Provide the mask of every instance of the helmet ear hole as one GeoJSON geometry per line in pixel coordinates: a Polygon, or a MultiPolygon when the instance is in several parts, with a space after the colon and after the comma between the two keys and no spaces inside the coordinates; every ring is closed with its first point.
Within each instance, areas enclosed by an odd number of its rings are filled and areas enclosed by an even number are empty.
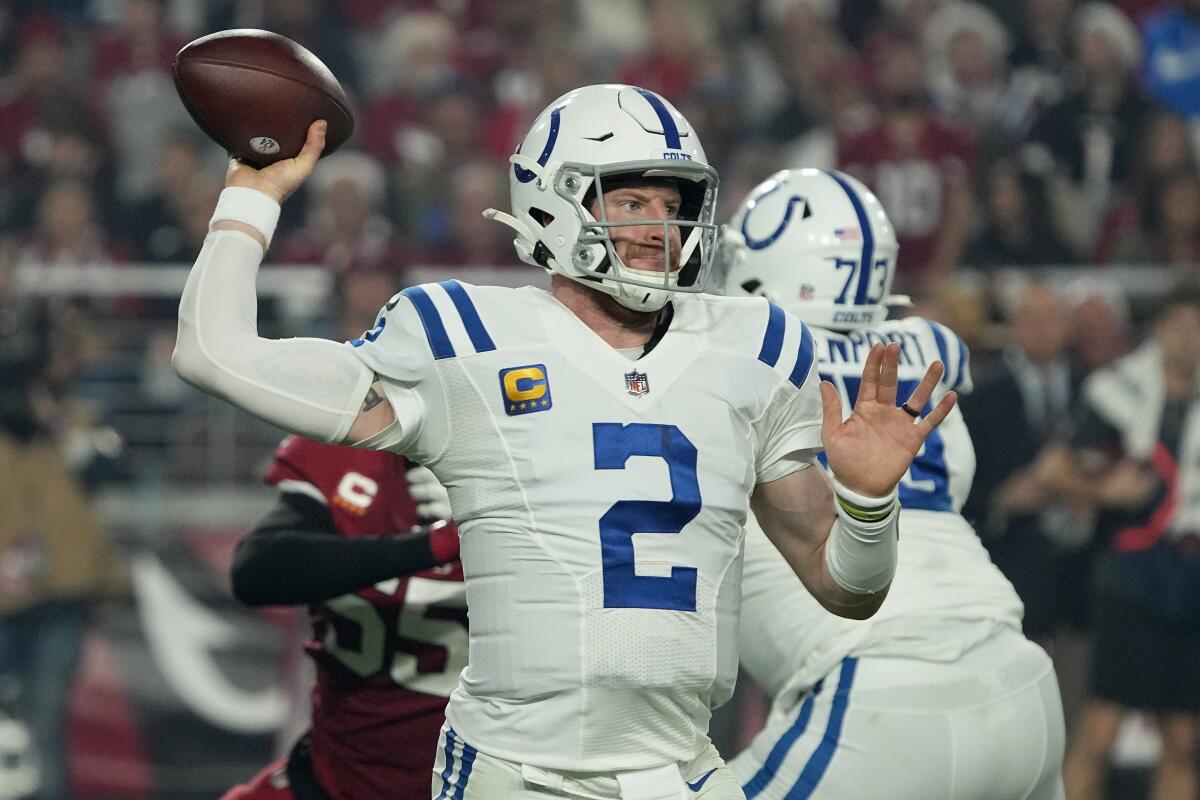
{"type": "Polygon", "coordinates": [[[540,224],[543,228],[547,227],[553,223],[555,218],[552,214],[540,208],[532,207],[529,210],[530,217],[540,224]]]}

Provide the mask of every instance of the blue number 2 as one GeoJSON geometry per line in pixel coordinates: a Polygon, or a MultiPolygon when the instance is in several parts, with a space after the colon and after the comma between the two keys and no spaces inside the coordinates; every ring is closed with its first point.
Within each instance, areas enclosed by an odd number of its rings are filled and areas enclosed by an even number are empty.
{"type": "Polygon", "coordinates": [[[698,450],[675,425],[645,424],[593,423],[595,469],[624,469],[629,458],[636,456],[661,457],[668,465],[672,496],[670,501],[623,500],[614,503],[599,520],[603,570],[604,608],[639,608],[696,611],[696,567],[672,567],[670,577],[636,575],[632,536],[636,533],[677,534],[700,512],[701,501],[696,472],[698,450]]]}

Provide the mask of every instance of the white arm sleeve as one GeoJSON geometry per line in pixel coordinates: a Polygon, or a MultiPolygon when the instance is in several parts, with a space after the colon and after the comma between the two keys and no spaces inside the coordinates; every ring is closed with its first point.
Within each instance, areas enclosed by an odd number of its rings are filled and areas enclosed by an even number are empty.
{"type": "Polygon", "coordinates": [[[374,375],[344,344],[317,338],[265,339],[258,335],[255,278],[265,251],[252,237],[240,231],[220,230],[209,234],[189,276],[180,302],[178,334],[172,363],[180,376],[187,382],[289,432],[331,443],[342,443],[357,416],[374,375]]]}

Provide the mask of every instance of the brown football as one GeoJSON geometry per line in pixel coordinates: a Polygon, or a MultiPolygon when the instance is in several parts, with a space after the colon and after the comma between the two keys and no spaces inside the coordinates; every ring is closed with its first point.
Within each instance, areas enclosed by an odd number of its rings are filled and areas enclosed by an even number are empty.
{"type": "Polygon", "coordinates": [[[175,57],[173,68],[177,90],[187,110],[205,133],[233,155],[257,167],[298,155],[303,145],[310,123],[321,118],[328,122],[324,155],[330,154],[348,139],[355,128],[347,96],[330,70],[311,52],[290,39],[265,30],[235,28],[201,37],[184,46],[175,57]]]}

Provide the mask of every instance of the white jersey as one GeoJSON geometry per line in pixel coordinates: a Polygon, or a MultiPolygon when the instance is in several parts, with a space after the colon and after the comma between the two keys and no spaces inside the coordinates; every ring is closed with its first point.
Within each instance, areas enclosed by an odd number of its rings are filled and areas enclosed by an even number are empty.
{"type": "Polygon", "coordinates": [[[462,741],[495,757],[555,770],[613,772],[691,761],[706,747],[710,709],[729,699],[735,679],[743,529],[753,486],[793,472],[802,462],[788,455],[819,448],[821,412],[812,335],[801,323],[759,298],[676,297],[670,327],[650,353],[635,361],[610,347],[548,293],[532,288],[473,287],[450,281],[407,289],[387,304],[375,329],[349,345],[381,378],[399,420],[395,430],[367,444],[402,453],[431,468],[447,489],[460,530],[470,623],[469,662],[447,707],[447,721],[462,741]]]}
{"type": "MultiPolygon", "coordinates": [[[[786,705],[828,673],[846,656],[881,655],[950,662],[1003,627],[1019,629],[1024,608],[1008,580],[992,563],[976,534],[959,512],[968,493],[975,468],[974,450],[957,405],[928,439],[900,484],[898,567],[887,598],[873,618],[860,622],[843,619],[826,612],[807,592],[752,518],[748,524],[740,636],[741,662],[779,705],[786,705]]],[[[941,359],[946,369],[924,413],[948,391],[971,391],[967,347],[951,330],[937,323],[916,317],[884,322],[871,328],[843,334],[814,328],[821,377],[834,383],[842,397],[843,414],[848,416],[856,398],[864,360],[873,343],[900,342],[898,403],[905,401],[931,362],[941,359]]]]}

